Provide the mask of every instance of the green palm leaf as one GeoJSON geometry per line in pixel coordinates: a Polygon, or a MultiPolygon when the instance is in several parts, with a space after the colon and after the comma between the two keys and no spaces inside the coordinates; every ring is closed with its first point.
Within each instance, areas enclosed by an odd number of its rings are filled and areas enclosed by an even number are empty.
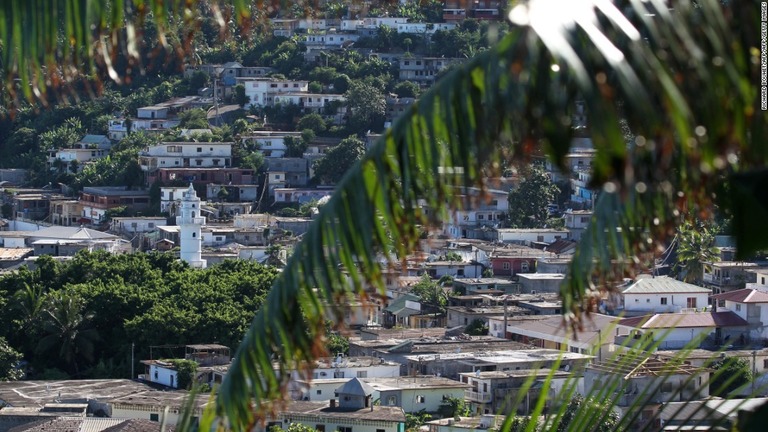
{"type": "MultiPolygon", "coordinates": [[[[519,158],[541,139],[559,163],[570,145],[568,114],[574,94],[585,100],[596,149],[595,184],[604,185],[593,222],[576,256],[561,297],[576,327],[584,313],[595,309],[595,297],[657,252],[656,245],[671,235],[682,210],[699,212],[709,207],[718,173],[734,168],[732,153],[745,154],[755,141],[754,131],[765,130],[765,118],[748,115],[755,107],[754,69],[747,60],[755,36],[737,35],[727,25],[719,4],[704,1],[696,8],[683,1],[672,12],[659,2],[629,2],[623,10],[603,2],[575,2],[567,12],[551,17],[552,2],[536,1],[512,9],[512,19],[521,24],[495,46],[441,80],[390,129],[364,159],[347,174],[290,261],[255,320],[218,395],[218,411],[238,431],[274,407],[268,402],[280,397],[290,369],[306,370],[310,361],[323,350],[322,323],[326,317],[322,303],[328,303],[335,318],[341,319],[343,299],[350,290],[364,296],[364,285],[380,286],[381,265],[372,258],[384,251],[395,250],[400,258],[415,250],[416,226],[431,223],[420,211],[421,202],[442,211],[460,206],[453,192],[457,186],[483,185],[483,177],[497,173],[505,150],[519,158]],[[636,139],[626,143],[619,125],[619,113],[628,119],[636,139]],[[341,267],[351,275],[352,286],[342,277],[341,267]]],[[[749,162],[760,164],[766,162],[758,157],[749,162]]],[[[734,4],[733,13],[743,13],[734,4]]]]}

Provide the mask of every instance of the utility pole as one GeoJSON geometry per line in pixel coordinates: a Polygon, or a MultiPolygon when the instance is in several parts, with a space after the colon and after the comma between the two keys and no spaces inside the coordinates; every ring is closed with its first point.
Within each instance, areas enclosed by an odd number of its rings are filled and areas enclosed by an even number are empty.
{"type": "Polygon", "coordinates": [[[502,338],[506,339],[507,328],[508,324],[508,313],[507,302],[508,296],[506,293],[503,300],[504,302],[504,319],[503,334],[502,338]]]}
{"type": "Polygon", "coordinates": [[[135,379],[134,369],[135,365],[134,356],[134,351],[135,345],[132,341],[131,348],[131,375],[130,379],[135,379]]]}

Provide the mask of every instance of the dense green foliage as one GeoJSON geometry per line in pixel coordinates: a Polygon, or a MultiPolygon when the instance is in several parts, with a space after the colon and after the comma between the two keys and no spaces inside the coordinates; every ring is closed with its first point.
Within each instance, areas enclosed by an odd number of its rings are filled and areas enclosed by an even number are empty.
{"type": "Polygon", "coordinates": [[[0,279],[0,294],[7,311],[0,318],[0,337],[6,338],[11,348],[21,352],[30,363],[30,377],[35,378],[48,369],[57,369],[72,377],[129,377],[131,343],[135,343],[137,360],[149,357],[149,346],[155,345],[217,342],[232,347],[237,345],[263,300],[276,274],[276,270],[246,261],[228,261],[201,271],[191,269],[172,255],[159,253],[114,255],[101,252],[89,253],[81,252],[70,262],[61,264],[46,256],[37,259],[38,268],[32,271],[23,268],[0,279]]]}
{"type": "Polygon", "coordinates": [[[442,284],[434,281],[426,274],[424,274],[419,281],[411,287],[411,293],[420,297],[423,306],[435,312],[445,314],[447,303],[447,297],[442,287],[442,284]]]}
{"type": "Polygon", "coordinates": [[[714,375],[710,381],[710,394],[714,396],[726,397],[750,382],[753,382],[754,377],[752,368],[748,360],[736,357],[728,357],[711,364],[711,369],[719,372],[714,375]]]}
{"type": "Polygon", "coordinates": [[[365,152],[365,146],[362,140],[350,135],[337,145],[328,150],[323,157],[315,163],[314,168],[315,176],[318,181],[323,184],[334,184],[338,182],[355,162],[359,161],[363,156],[365,152]]]}
{"type": "Polygon", "coordinates": [[[509,192],[509,212],[507,220],[508,226],[514,228],[543,228],[546,224],[548,216],[547,205],[553,202],[558,190],[545,170],[538,166],[532,165],[522,169],[519,185],[509,192]]]}
{"type": "Polygon", "coordinates": [[[676,247],[677,259],[673,266],[673,270],[677,276],[686,282],[699,284],[703,278],[704,264],[719,261],[720,257],[720,253],[718,248],[714,247],[715,236],[717,233],[717,228],[697,221],[685,221],[677,228],[676,243],[676,247]]]}
{"type": "Polygon", "coordinates": [[[0,381],[11,381],[21,379],[24,375],[23,370],[18,368],[20,360],[22,359],[22,354],[10,347],[4,338],[0,338],[0,381]]]}
{"type": "Polygon", "coordinates": [[[470,407],[463,398],[449,397],[445,397],[437,410],[441,417],[446,418],[460,416],[470,416],[470,407]]]}
{"type": "Polygon", "coordinates": [[[177,386],[181,389],[190,389],[194,381],[198,367],[198,363],[194,360],[180,359],[168,359],[177,372],[177,386]]]}

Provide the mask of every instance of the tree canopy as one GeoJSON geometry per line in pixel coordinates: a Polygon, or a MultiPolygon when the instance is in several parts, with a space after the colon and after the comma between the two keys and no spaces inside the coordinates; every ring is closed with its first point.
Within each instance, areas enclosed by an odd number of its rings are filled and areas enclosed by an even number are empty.
{"type": "Polygon", "coordinates": [[[520,180],[518,186],[512,189],[509,194],[509,213],[507,219],[507,226],[514,228],[544,228],[548,218],[548,204],[552,203],[559,190],[552,182],[547,172],[537,165],[523,168],[520,172],[520,180]]]}

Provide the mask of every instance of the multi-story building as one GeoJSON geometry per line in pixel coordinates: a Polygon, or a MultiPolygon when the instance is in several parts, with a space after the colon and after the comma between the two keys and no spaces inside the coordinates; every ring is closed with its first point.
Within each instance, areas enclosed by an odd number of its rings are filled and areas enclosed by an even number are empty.
{"type": "Polygon", "coordinates": [[[79,199],[82,205],[82,219],[89,221],[91,223],[99,223],[105,221],[107,211],[114,208],[123,207],[130,211],[145,211],[149,209],[149,195],[147,191],[139,190],[127,190],[123,187],[100,186],[102,187],[84,187],[79,199]]]}
{"type": "Polygon", "coordinates": [[[147,185],[152,185],[154,182],[159,181],[164,184],[176,182],[191,183],[201,187],[200,192],[205,193],[205,187],[208,183],[227,184],[231,183],[236,184],[253,184],[255,180],[254,172],[252,169],[238,168],[210,168],[198,167],[180,168],[161,168],[147,173],[147,185]]]}
{"type": "Polygon", "coordinates": [[[430,86],[434,83],[439,72],[456,63],[460,63],[460,59],[436,57],[414,57],[409,58],[405,57],[400,60],[399,67],[399,79],[402,81],[406,80],[415,82],[424,87],[430,86]]]}
{"type": "Polygon", "coordinates": [[[749,283],[756,283],[756,273],[753,271],[761,267],[761,263],[737,261],[718,261],[720,262],[705,263],[703,266],[703,275],[702,282],[704,286],[712,289],[713,294],[718,294],[743,288],[749,283]]]}
{"type": "Polygon", "coordinates": [[[79,224],[82,213],[82,204],[79,200],[65,199],[58,200],[51,200],[49,213],[50,217],[50,222],[55,225],[70,226],[79,224]]]}
{"type": "Polygon", "coordinates": [[[163,143],[159,145],[148,147],[139,152],[139,162],[143,171],[153,171],[160,168],[215,168],[220,167],[227,168],[231,166],[232,148],[232,142],[174,142],[172,143],[163,143]]]}
{"type": "Polygon", "coordinates": [[[245,86],[245,93],[249,100],[249,107],[257,107],[272,106],[274,103],[274,97],[280,94],[291,93],[306,93],[308,90],[308,81],[281,80],[268,78],[243,78],[237,80],[245,86]]]}

